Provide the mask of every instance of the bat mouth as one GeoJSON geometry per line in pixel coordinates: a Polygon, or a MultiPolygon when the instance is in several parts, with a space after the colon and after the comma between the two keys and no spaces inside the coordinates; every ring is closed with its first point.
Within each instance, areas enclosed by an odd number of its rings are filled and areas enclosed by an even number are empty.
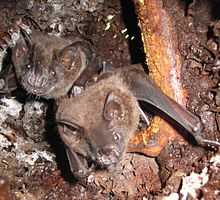
{"type": "MultiPolygon", "coordinates": [[[[115,167],[121,159],[124,149],[121,144],[119,145],[115,144],[106,144],[106,145],[102,147],[98,147],[94,144],[92,142],[89,146],[91,147],[91,151],[89,154],[91,161],[97,168],[98,169],[110,169],[115,167]]],[[[74,128],[79,129],[83,128],[73,123],[68,120],[62,119],[58,119],[56,120],[58,124],[63,125],[74,128]]],[[[68,141],[65,142],[68,143],[68,141]]]]}
{"type": "Polygon", "coordinates": [[[113,168],[118,164],[121,159],[122,155],[123,152],[119,151],[119,149],[115,146],[109,146],[111,147],[107,147],[100,150],[98,150],[95,161],[99,168],[100,167],[102,169],[109,169],[113,168]]]}
{"type": "Polygon", "coordinates": [[[42,96],[46,95],[48,90],[46,90],[43,88],[38,88],[30,86],[23,86],[25,90],[29,93],[33,94],[37,96],[42,96]]]}

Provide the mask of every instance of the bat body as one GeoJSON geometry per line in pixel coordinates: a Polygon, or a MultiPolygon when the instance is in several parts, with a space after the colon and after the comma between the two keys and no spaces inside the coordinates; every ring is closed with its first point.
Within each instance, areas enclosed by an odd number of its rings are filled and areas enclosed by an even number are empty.
{"type": "Polygon", "coordinates": [[[87,71],[91,74],[99,70],[96,64],[96,57],[92,46],[89,42],[79,38],[72,40],[65,39],[50,35],[34,29],[31,34],[27,34],[23,29],[21,36],[12,50],[12,60],[15,68],[17,79],[25,90],[29,93],[49,99],[50,98],[58,98],[67,94],[77,79],[82,78],[81,82],[87,80],[83,74],[87,71]]]}
{"type": "Polygon", "coordinates": [[[69,159],[72,171],[75,175],[80,177],[88,174],[96,166],[103,169],[112,169],[119,162],[126,150],[128,142],[133,135],[138,125],[140,115],[138,101],[143,101],[149,104],[159,111],[170,118],[184,128],[192,135],[199,144],[209,143],[207,144],[220,145],[216,142],[203,139],[201,135],[202,127],[200,119],[185,109],[173,100],[161,92],[161,91],[145,74],[140,65],[133,65],[127,67],[104,73],[99,76],[97,81],[91,86],[89,86],[77,97],[61,99],[58,103],[58,108],[56,116],[59,129],[59,133],[66,146],[69,159]],[[117,117],[121,115],[122,117],[117,117]]]}

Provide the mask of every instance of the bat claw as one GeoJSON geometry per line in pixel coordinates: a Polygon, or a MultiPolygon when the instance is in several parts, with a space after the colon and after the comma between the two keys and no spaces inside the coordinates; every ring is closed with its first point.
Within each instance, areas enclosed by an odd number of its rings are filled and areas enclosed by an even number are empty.
{"type": "Polygon", "coordinates": [[[195,136],[195,138],[198,144],[202,146],[207,146],[208,145],[209,146],[220,147],[220,142],[212,140],[206,139],[202,138],[204,137],[199,136],[195,136]]]}
{"type": "Polygon", "coordinates": [[[143,118],[147,125],[148,127],[150,125],[150,121],[148,117],[141,108],[142,107],[138,106],[139,111],[142,118],[143,118]]]}

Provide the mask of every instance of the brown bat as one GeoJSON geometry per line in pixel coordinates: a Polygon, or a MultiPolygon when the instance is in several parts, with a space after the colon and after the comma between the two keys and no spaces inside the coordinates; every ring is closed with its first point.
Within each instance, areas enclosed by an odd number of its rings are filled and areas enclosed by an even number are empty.
{"type": "Polygon", "coordinates": [[[92,74],[97,72],[99,68],[96,62],[96,57],[92,45],[87,41],[79,38],[72,40],[65,39],[50,35],[34,29],[31,34],[26,33],[21,27],[21,36],[12,50],[12,59],[15,69],[17,78],[21,85],[28,93],[47,98],[57,98],[66,95],[76,81],[80,77],[80,83],[83,84],[86,80],[88,74],[92,74]]]}
{"type": "Polygon", "coordinates": [[[134,65],[124,68],[101,74],[94,85],[87,87],[83,93],[77,97],[61,99],[58,103],[58,108],[56,116],[58,124],[59,133],[66,146],[68,157],[73,174],[79,177],[83,177],[96,167],[104,169],[112,169],[120,160],[125,152],[129,140],[133,135],[138,126],[140,112],[139,108],[138,101],[144,101],[153,106],[176,122],[194,136],[195,140],[202,145],[206,143],[220,146],[218,142],[207,140],[201,137],[202,125],[200,119],[185,109],[163,93],[145,74],[140,65],[134,65]]]}

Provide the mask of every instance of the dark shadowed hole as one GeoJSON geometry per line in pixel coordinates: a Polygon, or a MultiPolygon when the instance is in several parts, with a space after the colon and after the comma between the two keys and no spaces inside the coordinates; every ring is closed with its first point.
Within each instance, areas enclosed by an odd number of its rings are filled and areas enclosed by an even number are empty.
{"type": "Polygon", "coordinates": [[[180,1],[184,6],[184,11],[186,17],[188,14],[188,9],[189,5],[194,1],[192,0],[180,0],[180,1]]]}
{"type": "Polygon", "coordinates": [[[218,0],[212,0],[214,1],[210,1],[212,10],[212,12],[211,12],[213,20],[217,20],[220,19],[220,1],[218,0]]]}
{"type": "Polygon", "coordinates": [[[132,1],[121,0],[122,13],[122,17],[128,31],[126,32],[129,34],[130,38],[128,41],[131,58],[133,64],[140,63],[146,68],[145,57],[144,49],[141,37],[141,32],[138,26],[138,20],[137,16],[135,12],[135,7],[132,1]],[[133,35],[134,39],[130,40],[133,35]]]}
{"type": "Polygon", "coordinates": [[[27,99],[28,94],[27,93],[18,82],[17,84],[17,89],[16,90],[12,92],[12,96],[15,96],[17,101],[21,102],[19,103],[25,104],[25,103],[27,99]]]}
{"type": "MultiPolygon", "coordinates": [[[[141,31],[138,25],[138,17],[135,10],[135,6],[133,2],[134,1],[128,0],[130,1],[122,0],[119,2],[121,3],[122,13],[122,17],[124,22],[127,29],[127,33],[129,34],[130,38],[128,41],[129,49],[130,54],[132,63],[133,64],[141,63],[142,64],[144,69],[146,72],[147,73],[149,72],[148,69],[147,63],[145,61],[145,56],[143,44],[141,36],[141,31]],[[131,38],[133,35],[135,39],[131,40],[131,38]]],[[[146,110],[144,109],[145,114],[151,119],[154,114],[151,113],[150,110],[146,110]]]]}

